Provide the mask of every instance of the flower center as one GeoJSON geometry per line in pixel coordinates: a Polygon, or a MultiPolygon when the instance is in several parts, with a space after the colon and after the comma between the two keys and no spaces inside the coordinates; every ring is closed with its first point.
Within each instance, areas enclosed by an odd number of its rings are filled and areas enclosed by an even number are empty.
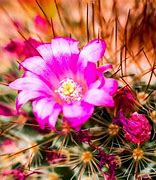
{"type": "Polygon", "coordinates": [[[134,160],[138,160],[142,159],[142,158],[144,155],[144,153],[142,149],[138,148],[137,148],[133,150],[133,156],[134,160]]]}
{"type": "Polygon", "coordinates": [[[119,126],[116,124],[111,123],[108,127],[108,131],[111,136],[114,136],[118,134],[119,130],[119,126]]]}
{"type": "Polygon", "coordinates": [[[67,101],[65,102],[70,103],[74,101],[80,101],[82,97],[82,88],[79,84],[75,82],[71,79],[69,78],[67,78],[63,80],[60,83],[60,85],[58,89],[54,91],[59,94],[62,100],[67,101]]]}
{"type": "Polygon", "coordinates": [[[92,153],[90,151],[86,151],[82,153],[81,160],[85,163],[89,163],[93,158],[92,153]]]}
{"type": "Polygon", "coordinates": [[[49,179],[58,180],[60,179],[58,174],[54,173],[51,173],[48,175],[49,179]]]}

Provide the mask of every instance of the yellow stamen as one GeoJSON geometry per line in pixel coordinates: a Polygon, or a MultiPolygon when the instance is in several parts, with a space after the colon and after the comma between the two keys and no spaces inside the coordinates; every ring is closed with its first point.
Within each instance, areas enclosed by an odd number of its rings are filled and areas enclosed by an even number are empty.
{"type": "Polygon", "coordinates": [[[143,158],[144,153],[142,149],[138,148],[137,148],[133,150],[133,156],[134,160],[139,160],[143,158]]]}
{"type": "Polygon", "coordinates": [[[86,151],[82,153],[81,160],[85,163],[89,163],[93,158],[92,153],[90,151],[86,151]]]}
{"type": "Polygon", "coordinates": [[[66,81],[68,82],[64,82],[62,85],[64,95],[69,95],[74,92],[75,88],[75,85],[70,81],[66,81]]]}
{"type": "Polygon", "coordinates": [[[59,174],[54,173],[50,173],[48,177],[49,180],[59,180],[60,179],[58,175],[59,174]]]}
{"type": "Polygon", "coordinates": [[[57,93],[58,93],[62,100],[67,101],[65,102],[70,103],[74,101],[80,101],[82,96],[82,87],[76,82],[69,78],[67,78],[63,80],[60,83],[60,84],[59,88],[54,91],[57,93]]]}
{"type": "Polygon", "coordinates": [[[111,123],[108,127],[108,131],[111,136],[114,136],[118,134],[119,130],[119,126],[116,124],[111,123]]]}

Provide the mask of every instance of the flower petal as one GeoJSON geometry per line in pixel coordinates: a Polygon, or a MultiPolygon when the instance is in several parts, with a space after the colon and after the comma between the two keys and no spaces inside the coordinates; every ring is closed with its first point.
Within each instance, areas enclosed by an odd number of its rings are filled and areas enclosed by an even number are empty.
{"type": "Polygon", "coordinates": [[[29,71],[39,76],[39,78],[43,79],[44,82],[50,86],[54,85],[55,83],[55,85],[59,83],[58,80],[58,79],[54,73],[53,73],[51,68],[49,67],[48,63],[41,58],[42,57],[36,56],[34,57],[32,57],[27,59],[20,64],[29,71]]]}
{"type": "Polygon", "coordinates": [[[39,77],[35,74],[29,71],[25,71],[23,77],[32,77],[37,78],[39,77]]]}
{"type": "Polygon", "coordinates": [[[84,74],[84,78],[86,81],[88,86],[96,80],[97,71],[96,66],[94,63],[91,63],[89,62],[84,70],[82,69],[83,70],[82,73],[84,74]]]}
{"type": "Polygon", "coordinates": [[[70,124],[73,128],[75,128],[79,127],[85,123],[91,116],[94,110],[94,107],[91,105],[87,103],[83,102],[76,102],[78,103],[70,104],[65,104],[63,107],[63,113],[65,118],[70,124]]]}
{"type": "Polygon", "coordinates": [[[111,95],[112,95],[116,92],[118,88],[118,84],[116,80],[111,78],[105,78],[105,82],[103,87],[102,88],[102,89],[111,95]]]}
{"type": "Polygon", "coordinates": [[[78,45],[78,41],[74,40],[70,38],[66,38],[58,37],[54,39],[52,39],[51,45],[54,58],[55,57],[60,57],[64,55],[68,55],[71,56],[73,54],[78,54],[79,52],[78,45]]]}
{"type": "Polygon", "coordinates": [[[99,72],[103,73],[104,72],[111,70],[113,68],[111,64],[106,64],[102,66],[97,68],[99,72]]]}
{"type": "Polygon", "coordinates": [[[46,65],[46,63],[42,58],[38,56],[33,56],[35,57],[28,58],[24,61],[21,63],[22,67],[23,67],[27,70],[35,73],[36,74],[40,74],[44,69],[45,71],[46,66],[48,68],[46,65]]]}
{"type": "Polygon", "coordinates": [[[48,44],[41,45],[37,47],[37,50],[41,56],[42,56],[44,60],[51,60],[53,57],[51,45],[51,43],[46,43],[48,44]]]}
{"type": "Polygon", "coordinates": [[[78,46],[78,41],[76,41],[70,38],[66,38],[58,37],[54,39],[52,39],[51,46],[54,59],[54,62],[58,61],[57,62],[60,66],[64,73],[65,71],[71,70],[76,73],[77,67],[76,65],[77,63],[79,51],[78,46]]]}
{"type": "Polygon", "coordinates": [[[90,90],[90,88],[100,88],[104,85],[105,79],[103,73],[101,73],[101,72],[97,70],[96,65],[94,63],[88,62],[87,66],[86,67],[82,72],[84,75],[84,81],[85,79],[90,90]]]}
{"type": "Polygon", "coordinates": [[[45,92],[48,96],[48,94],[50,95],[51,94],[51,90],[49,88],[43,81],[38,78],[32,77],[23,77],[25,78],[20,78],[16,80],[9,84],[9,87],[14,88],[12,89],[21,90],[34,91],[45,92]]]}
{"type": "Polygon", "coordinates": [[[99,106],[103,106],[112,107],[114,106],[114,101],[112,97],[113,96],[111,96],[106,92],[104,90],[98,89],[91,89],[87,91],[83,99],[84,101],[93,105],[99,106]]]}
{"type": "Polygon", "coordinates": [[[30,100],[40,97],[42,97],[46,96],[46,94],[36,91],[21,91],[21,93],[20,91],[16,100],[16,106],[17,112],[19,110],[21,106],[30,100]]]}
{"type": "Polygon", "coordinates": [[[62,77],[66,72],[67,71],[72,70],[75,74],[77,70],[77,66],[76,66],[78,58],[79,51],[78,46],[78,41],[76,41],[70,38],[66,38],[58,37],[53,39],[50,45],[48,44],[39,46],[37,49],[44,59],[46,60],[47,64],[51,70],[58,78],[62,79],[64,77],[62,77]]]}
{"type": "Polygon", "coordinates": [[[38,122],[42,129],[43,128],[45,127],[45,124],[49,123],[53,126],[55,125],[57,118],[58,115],[60,111],[60,108],[58,113],[58,109],[56,114],[55,108],[56,102],[54,101],[50,98],[41,98],[43,99],[38,99],[34,101],[33,102],[33,109],[34,115],[35,115],[38,122]],[[49,121],[50,119],[50,123],[49,121]]]}
{"type": "Polygon", "coordinates": [[[97,39],[90,41],[81,51],[80,53],[78,62],[82,63],[82,66],[85,67],[86,67],[87,63],[90,62],[96,63],[99,60],[103,57],[106,47],[106,43],[102,40],[100,39],[97,39]]]}
{"type": "Polygon", "coordinates": [[[39,117],[42,119],[43,119],[49,116],[53,110],[53,108],[56,102],[54,101],[50,98],[40,98],[42,99],[38,99],[33,102],[33,111],[38,113],[39,117]]]}
{"type": "Polygon", "coordinates": [[[55,129],[55,125],[57,121],[58,117],[59,113],[60,115],[61,109],[60,107],[57,103],[54,107],[53,111],[50,116],[48,122],[49,126],[53,129],[55,129]]]}

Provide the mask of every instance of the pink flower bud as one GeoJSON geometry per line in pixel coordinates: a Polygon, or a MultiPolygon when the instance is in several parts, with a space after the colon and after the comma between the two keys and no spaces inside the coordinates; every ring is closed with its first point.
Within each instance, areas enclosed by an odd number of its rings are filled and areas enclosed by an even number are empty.
{"type": "Polygon", "coordinates": [[[126,140],[133,143],[138,144],[144,143],[144,142],[149,140],[150,139],[151,131],[151,126],[148,120],[145,116],[146,115],[140,114],[139,114],[136,112],[132,114],[129,119],[128,118],[126,123],[124,123],[123,128],[125,132],[125,136],[126,140]]]}

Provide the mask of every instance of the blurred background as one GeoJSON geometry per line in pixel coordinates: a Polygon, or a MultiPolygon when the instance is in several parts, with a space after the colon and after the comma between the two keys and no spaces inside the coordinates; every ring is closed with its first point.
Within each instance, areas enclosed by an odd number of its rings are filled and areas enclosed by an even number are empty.
{"type": "MultiPolygon", "coordinates": [[[[0,72],[2,76],[11,66],[14,57],[18,54],[19,55],[15,57],[20,61],[24,59],[20,53],[21,49],[12,49],[13,43],[17,45],[21,41],[31,38],[41,42],[49,42],[55,36],[70,36],[80,41],[80,47],[93,38],[104,38],[107,44],[107,50],[104,58],[100,64],[108,62],[113,63],[116,74],[125,78],[130,84],[133,80],[138,81],[141,77],[143,81],[149,81],[150,74],[151,70],[155,71],[155,48],[155,33],[156,27],[155,23],[156,11],[156,4],[154,0],[144,1],[146,0],[112,0],[108,1],[98,0],[33,0],[16,0],[12,1],[8,0],[1,0],[0,5],[1,23],[0,34],[0,49],[1,63],[0,72]],[[12,41],[12,45],[8,43],[12,41]]],[[[152,75],[150,83],[154,83],[155,75],[152,75]]]]}
{"type": "MultiPolygon", "coordinates": [[[[48,136],[49,128],[44,131],[39,129],[33,117],[30,104],[25,105],[20,116],[16,116],[16,108],[15,100],[17,93],[9,88],[8,84],[22,75],[18,67],[19,63],[28,57],[35,55],[34,49],[39,45],[46,42],[50,42],[53,37],[60,36],[72,37],[80,42],[80,48],[89,41],[95,38],[101,38],[105,40],[107,45],[105,56],[97,65],[98,67],[110,62],[113,66],[111,73],[107,73],[106,76],[116,78],[120,87],[127,86],[134,89],[139,102],[144,105],[151,94],[155,97],[156,79],[156,0],[64,0],[0,0],[0,112],[2,116],[0,118],[0,154],[13,154],[13,156],[6,157],[0,156],[0,171],[16,167],[26,167],[29,173],[29,164],[40,164],[42,156],[36,143],[38,142],[42,143],[42,139],[52,138],[54,134],[48,136]],[[28,151],[20,152],[22,149],[31,147],[28,151]]],[[[54,168],[48,169],[43,166],[39,168],[44,172],[41,178],[55,180],[59,179],[58,175],[54,173],[54,168]]],[[[156,124],[156,112],[150,115],[156,124]]],[[[62,153],[68,162],[68,152],[64,151],[62,153]]],[[[63,169],[68,178],[68,169],[63,169]]],[[[58,138],[54,142],[60,146],[58,138]]],[[[156,106],[154,101],[152,108],[156,106]]],[[[19,176],[21,172],[16,172],[19,176]]],[[[6,175],[11,172],[7,171],[6,175]]],[[[34,174],[38,177],[38,173],[34,174]]],[[[4,177],[0,175],[0,179],[4,177]]],[[[76,153],[81,150],[78,149],[76,153]]],[[[89,180],[87,178],[83,180],[89,180]]]]}

